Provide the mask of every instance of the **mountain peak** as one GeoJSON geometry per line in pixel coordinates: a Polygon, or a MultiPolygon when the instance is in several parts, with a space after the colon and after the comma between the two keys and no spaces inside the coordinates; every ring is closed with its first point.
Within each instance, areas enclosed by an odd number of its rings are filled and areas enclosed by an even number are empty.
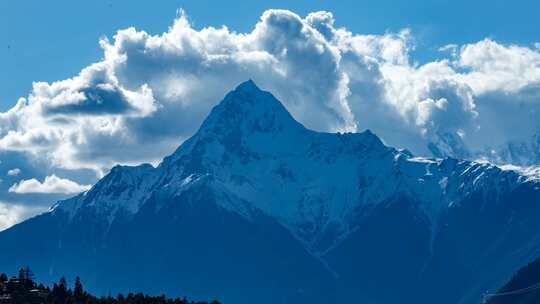
{"type": "Polygon", "coordinates": [[[257,107],[264,107],[266,103],[266,107],[270,107],[273,105],[280,105],[282,108],[281,102],[274,97],[271,93],[263,90],[258,87],[253,80],[250,79],[241,83],[233,90],[226,94],[225,98],[220,103],[217,107],[221,106],[220,105],[240,107],[248,107],[252,106],[257,105],[257,107]]]}
{"type": "Polygon", "coordinates": [[[255,83],[252,79],[248,79],[248,80],[241,83],[236,87],[234,91],[249,92],[262,91],[255,83]]]}
{"type": "Polygon", "coordinates": [[[210,114],[203,123],[199,131],[207,131],[212,130],[213,133],[219,133],[228,132],[239,128],[245,131],[256,131],[263,132],[291,130],[292,129],[304,128],[300,123],[295,120],[279,100],[270,93],[261,89],[250,79],[238,85],[234,90],[229,92],[221,102],[213,108],[210,114]]]}
{"type": "MultiPolygon", "coordinates": [[[[268,150],[267,144],[278,140],[289,143],[296,142],[300,139],[305,137],[300,134],[308,131],[302,124],[295,120],[279,100],[269,92],[262,90],[251,80],[247,80],[228,93],[211,111],[195,135],[184,143],[171,155],[165,158],[161,165],[166,167],[174,163],[184,155],[200,144],[217,141],[224,145],[229,150],[238,152],[242,149],[238,148],[248,142],[254,143],[258,142],[260,146],[251,148],[255,150],[268,150]]],[[[290,144],[288,145],[279,145],[284,149],[294,149],[290,144]]]]}

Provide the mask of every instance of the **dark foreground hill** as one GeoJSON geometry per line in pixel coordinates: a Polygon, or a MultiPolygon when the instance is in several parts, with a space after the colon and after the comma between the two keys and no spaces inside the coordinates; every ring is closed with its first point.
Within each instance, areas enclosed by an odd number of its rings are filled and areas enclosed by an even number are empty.
{"type": "Polygon", "coordinates": [[[441,304],[478,304],[485,290],[495,290],[508,280],[516,269],[537,257],[540,246],[540,183],[537,175],[507,170],[490,164],[452,159],[429,159],[416,157],[407,151],[388,147],[371,131],[342,134],[321,133],[306,129],[292,117],[277,99],[248,80],[231,92],[213,109],[196,134],[184,143],[158,166],[116,167],[88,191],[59,203],[49,211],[0,233],[0,269],[8,270],[16,265],[32,265],[37,275],[50,284],[60,276],[81,276],[89,290],[101,295],[138,290],[153,294],[183,295],[198,299],[213,299],[236,304],[314,303],[441,304]]]}
{"type": "Polygon", "coordinates": [[[536,260],[523,267],[514,275],[510,281],[497,291],[486,295],[485,297],[486,303],[491,304],[536,304],[540,303],[540,259],[536,259],[536,260]]]}

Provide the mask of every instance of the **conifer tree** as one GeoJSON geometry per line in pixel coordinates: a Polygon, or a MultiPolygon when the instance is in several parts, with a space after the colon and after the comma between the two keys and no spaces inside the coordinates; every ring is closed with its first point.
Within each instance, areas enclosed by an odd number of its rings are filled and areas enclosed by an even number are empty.
{"type": "Polygon", "coordinates": [[[76,301],[82,301],[84,297],[84,293],[83,286],[82,284],[79,276],[77,276],[75,280],[75,282],[73,292],[74,297],[76,301]]]}

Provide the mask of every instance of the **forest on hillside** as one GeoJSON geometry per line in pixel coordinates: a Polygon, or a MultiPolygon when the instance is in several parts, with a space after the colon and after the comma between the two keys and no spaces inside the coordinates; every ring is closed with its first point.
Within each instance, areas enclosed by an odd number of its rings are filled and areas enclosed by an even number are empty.
{"type": "Polygon", "coordinates": [[[85,291],[80,278],[76,277],[72,288],[68,286],[66,279],[63,277],[51,287],[36,282],[33,274],[29,267],[24,267],[19,270],[18,275],[10,277],[4,273],[0,273],[0,304],[105,304],[221,304],[216,300],[209,302],[191,301],[184,298],[169,298],[164,295],[156,296],[139,293],[120,294],[113,296],[98,297],[85,291]]]}

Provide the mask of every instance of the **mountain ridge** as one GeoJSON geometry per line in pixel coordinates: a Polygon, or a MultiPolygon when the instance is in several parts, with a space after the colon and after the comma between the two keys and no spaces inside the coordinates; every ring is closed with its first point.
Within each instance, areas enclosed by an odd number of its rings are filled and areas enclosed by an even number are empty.
{"type": "Polygon", "coordinates": [[[249,304],[258,293],[268,295],[268,303],[279,289],[287,303],[323,303],[363,299],[380,303],[395,303],[401,298],[421,303],[433,303],[436,292],[447,293],[446,303],[474,303],[485,287],[501,284],[512,271],[538,254],[540,225],[534,221],[534,211],[540,211],[540,182],[537,175],[526,175],[490,164],[452,159],[435,159],[416,157],[409,152],[388,147],[372,132],[336,134],[311,131],[298,123],[272,94],[261,90],[250,80],[229,93],[210,113],[197,132],[156,167],[146,164],[134,167],[116,166],[88,191],[59,203],[48,213],[15,226],[0,234],[7,258],[38,261],[37,271],[48,276],[75,268],[90,277],[91,286],[100,290],[100,273],[93,268],[105,266],[120,270],[118,277],[109,279],[108,285],[121,289],[129,282],[150,290],[157,290],[152,281],[134,282],[121,274],[127,259],[136,265],[148,264],[143,273],[152,274],[169,268],[182,271],[183,267],[199,280],[195,282],[161,283],[168,292],[187,287],[189,296],[209,297],[249,304]],[[30,234],[37,229],[48,231],[49,241],[39,245],[46,258],[37,258],[30,252],[12,252],[13,236],[30,234]],[[215,280],[208,276],[210,259],[215,270],[243,273],[236,280],[256,289],[244,295],[235,294],[225,277],[215,280]],[[414,294],[419,288],[432,290],[424,294],[414,294]],[[276,254],[262,250],[280,248],[276,254]],[[290,267],[299,274],[292,277],[290,267]],[[126,250],[135,256],[126,258],[126,250]],[[200,287],[208,283],[207,291],[200,287]]]}

